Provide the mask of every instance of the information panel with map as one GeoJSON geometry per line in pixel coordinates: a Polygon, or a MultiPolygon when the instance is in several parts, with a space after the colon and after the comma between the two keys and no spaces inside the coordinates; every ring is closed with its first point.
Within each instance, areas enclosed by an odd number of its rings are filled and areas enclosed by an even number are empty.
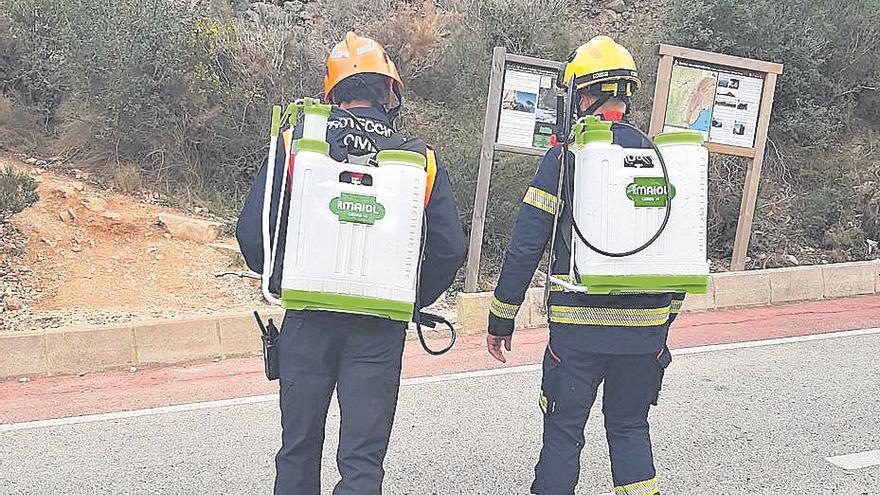
{"type": "Polygon", "coordinates": [[[676,59],[673,64],[663,131],[687,129],[701,132],[708,142],[746,148],[754,147],[765,74],[756,72],[700,62],[676,59]]]}

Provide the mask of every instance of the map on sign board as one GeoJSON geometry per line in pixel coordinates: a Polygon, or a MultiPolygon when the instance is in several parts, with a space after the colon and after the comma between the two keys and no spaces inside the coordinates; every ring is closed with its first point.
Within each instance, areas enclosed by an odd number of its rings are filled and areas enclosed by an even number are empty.
{"type": "Polygon", "coordinates": [[[764,74],[706,63],[675,59],[673,66],[663,131],[686,129],[700,131],[709,142],[747,148],[754,148],[761,96],[763,91],[764,74]]]}
{"type": "Polygon", "coordinates": [[[505,68],[498,128],[496,143],[526,148],[545,149],[550,148],[550,137],[556,131],[557,117],[557,92],[555,86],[556,72],[550,69],[514,63],[508,63],[505,68]]]}

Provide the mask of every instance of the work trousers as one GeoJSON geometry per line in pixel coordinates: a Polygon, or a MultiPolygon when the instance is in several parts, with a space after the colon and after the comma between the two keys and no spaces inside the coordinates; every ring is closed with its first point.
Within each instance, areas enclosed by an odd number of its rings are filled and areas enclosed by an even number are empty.
{"type": "Polygon", "coordinates": [[[405,338],[405,324],[381,318],[329,312],[287,311],[279,339],[281,421],[282,425],[282,445],[276,456],[275,495],[321,495],[321,464],[326,417],[332,393],[336,389],[340,410],[340,424],[337,463],[341,478],[333,491],[333,495],[381,495],[384,473],[383,464],[392,428],[399,391],[402,355],[405,338]]]}
{"type": "Polygon", "coordinates": [[[659,495],[653,460],[648,419],[649,407],[656,403],[665,368],[672,360],[667,347],[648,354],[602,354],[584,344],[577,329],[556,327],[551,323],[550,338],[543,362],[542,390],[539,402],[543,413],[543,443],[531,491],[537,495],[573,495],[580,473],[580,458],[584,443],[584,428],[600,384],[604,382],[603,407],[606,435],[608,441],[615,495],[659,495]]]}

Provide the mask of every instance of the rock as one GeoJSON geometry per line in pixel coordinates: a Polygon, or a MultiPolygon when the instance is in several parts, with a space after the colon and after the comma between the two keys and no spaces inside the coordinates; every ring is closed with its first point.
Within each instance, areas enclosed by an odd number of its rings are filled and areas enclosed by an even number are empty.
{"type": "Polygon", "coordinates": [[[81,252],[82,250],[81,246],[78,244],[74,244],[71,249],[72,252],[77,253],[81,252]]]}
{"type": "Polygon", "coordinates": [[[102,217],[111,220],[115,221],[119,221],[122,217],[122,215],[116,212],[112,211],[104,211],[106,212],[102,213],[102,217]]]}
{"type": "Polygon", "coordinates": [[[786,261],[791,264],[795,266],[799,266],[800,264],[799,260],[793,255],[787,255],[786,257],[786,261]]]}
{"type": "Polygon", "coordinates": [[[80,377],[84,377],[87,373],[84,371],[82,371],[76,374],[78,375],[76,376],[80,377]]]}
{"type": "Polygon", "coordinates": [[[65,198],[71,198],[77,196],[77,192],[74,188],[61,184],[57,184],[50,187],[50,192],[60,197],[65,198]]]}
{"type": "Polygon", "coordinates": [[[624,0],[611,0],[605,4],[605,8],[613,11],[619,14],[624,12],[627,10],[627,6],[624,0]]]}
{"type": "Polygon", "coordinates": [[[220,223],[190,218],[167,213],[160,213],[158,216],[158,221],[173,237],[183,240],[188,240],[204,244],[208,244],[215,241],[219,235],[220,223]]]}
{"type": "Polygon", "coordinates": [[[238,244],[218,243],[213,243],[209,245],[211,247],[225,253],[232,254],[241,254],[238,244]]]}
{"type": "Polygon", "coordinates": [[[79,181],[72,183],[72,187],[77,191],[81,191],[80,192],[84,190],[84,184],[81,182],[77,182],[79,181]]]}
{"type": "Polygon", "coordinates": [[[129,371],[132,373],[134,373],[138,371],[138,368],[137,368],[133,366],[131,367],[130,367],[129,371]]]}
{"type": "Polygon", "coordinates": [[[108,205],[104,199],[97,197],[90,197],[88,198],[83,198],[82,203],[83,206],[90,211],[97,213],[103,212],[107,209],[108,205]]]}
{"type": "Polygon", "coordinates": [[[11,311],[17,311],[23,309],[24,305],[22,301],[15,297],[6,297],[4,300],[4,306],[6,310],[11,311]]]}
{"type": "Polygon", "coordinates": [[[167,232],[163,234],[163,237],[166,239],[171,239],[174,237],[169,233],[167,232]]]}
{"type": "Polygon", "coordinates": [[[23,160],[24,163],[28,165],[37,165],[38,161],[36,158],[32,158],[27,158],[23,160]]]}
{"type": "Polygon", "coordinates": [[[72,223],[76,222],[77,218],[75,214],[72,209],[67,208],[59,212],[59,216],[62,221],[66,223],[72,223]]]}
{"type": "Polygon", "coordinates": [[[31,381],[32,380],[28,377],[22,377],[18,379],[19,384],[20,383],[27,383],[31,381]]]}
{"type": "Polygon", "coordinates": [[[154,255],[154,259],[158,260],[156,261],[162,261],[160,260],[164,259],[164,255],[158,253],[154,255]]]}

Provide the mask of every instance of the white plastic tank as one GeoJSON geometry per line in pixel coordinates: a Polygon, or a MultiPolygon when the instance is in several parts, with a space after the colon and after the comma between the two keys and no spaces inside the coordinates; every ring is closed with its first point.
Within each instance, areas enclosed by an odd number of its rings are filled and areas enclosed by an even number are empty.
{"type": "Polygon", "coordinates": [[[296,149],[282,278],[282,306],[289,309],[326,310],[379,316],[401,321],[410,321],[413,315],[420,258],[426,180],[425,157],[418,153],[399,150],[381,151],[377,156],[378,167],[342,163],[332,160],[327,154],[327,142],[313,140],[298,140],[296,149]]]}
{"type": "Polygon", "coordinates": [[[630,251],[644,244],[657,232],[665,216],[667,194],[671,195],[671,215],[663,232],[657,240],[643,251],[624,257],[613,257],[600,254],[586,245],[572,231],[572,268],[571,279],[591,293],[674,291],[693,293],[706,293],[709,269],[706,238],[708,171],[708,152],[699,133],[686,131],[660,134],[654,140],[664,159],[672,187],[667,190],[661,166],[653,149],[628,149],[612,143],[611,123],[591,119],[576,128],[573,216],[585,238],[598,249],[612,253],[620,253],[630,251]]]}

